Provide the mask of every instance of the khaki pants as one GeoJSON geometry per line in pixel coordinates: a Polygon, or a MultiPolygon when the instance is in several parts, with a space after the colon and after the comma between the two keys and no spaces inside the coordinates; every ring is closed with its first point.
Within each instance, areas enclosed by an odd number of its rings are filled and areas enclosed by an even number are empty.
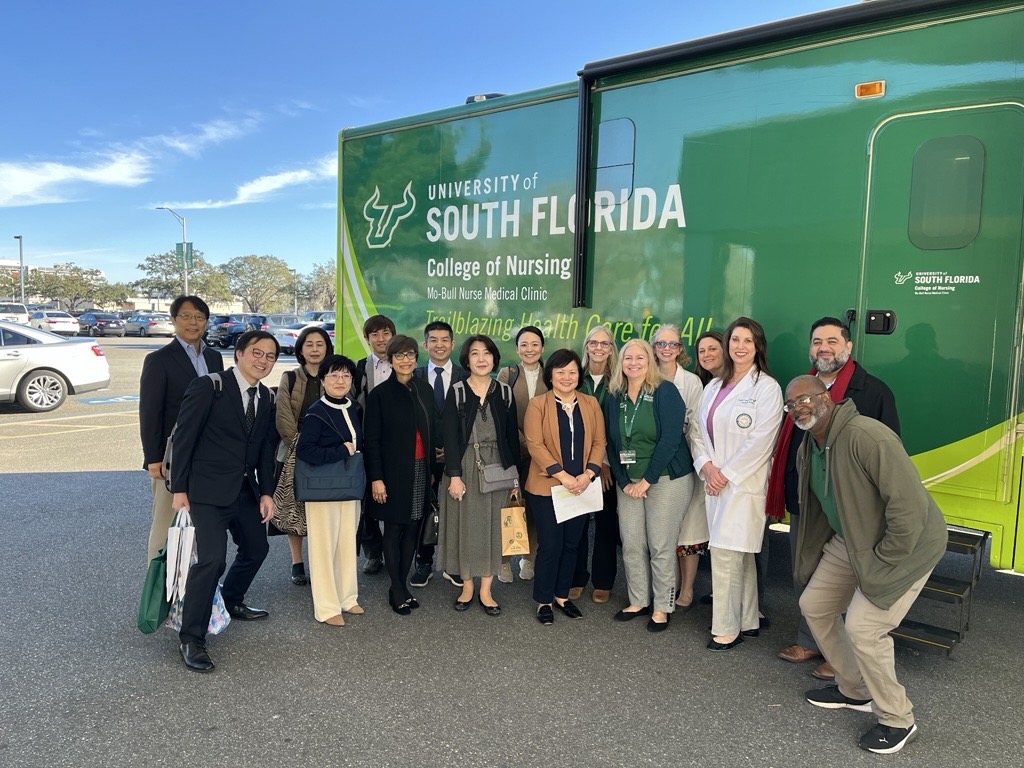
{"type": "Polygon", "coordinates": [[[148,560],[152,560],[166,544],[168,529],[174,521],[176,511],[172,507],[173,495],[166,488],[163,477],[151,478],[151,486],[153,497],[151,528],[148,543],[148,560]]]}
{"type": "Polygon", "coordinates": [[[754,553],[729,550],[711,546],[712,592],[714,596],[711,631],[713,636],[726,637],[737,635],[741,630],[759,629],[759,607],[757,591],[757,574],[754,553]]]}
{"type": "Polygon", "coordinates": [[[360,517],[360,502],[354,501],[337,502],[306,502],[305,507],[307,523],[307,542],[310,568],[309,575],[316,619],[322,622],[353,607],[358,601],[356,533],[360,517]]]}
{"type": "Polygon", "coordinates": [[[822,558],[800,599],[800,608],[822,653],[835,670],[839,690],[849,698],[872,699],[872,710],[882,725],[908,729],[914,722],[912,707],[903,687],[896,681],[893,641],[888,633],[902,622],[930,575],[930,570],[886,611],[869,601],[859,589],[843,539],[836,535],[825,545],[822,558]],[[846,612],[845,626],[841,617],[846,612]]]}

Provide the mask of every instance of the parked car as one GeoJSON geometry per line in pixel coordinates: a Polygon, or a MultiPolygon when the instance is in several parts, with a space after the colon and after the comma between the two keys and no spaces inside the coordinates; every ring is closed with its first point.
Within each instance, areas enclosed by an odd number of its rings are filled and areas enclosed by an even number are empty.
{"type": "Polygon", "coordinates": [[[322,310],[312,310],[304,313],[301,319],[308,322],[334,322],[336,318],[336,314],[334,311],[322,310]]]}
{"type": "Polygon", "coordinates": [[[108,387],[110,382],[109,364],[98,342],[84,339],[65,339],[51,333],[23,325],[0,321],[0,402],[18,402],[27,410],[35,412],[51,411],[60,406],[69,394],[80,394],[108,387]]]}
{"type": "Polygon", "coordinates": [[[161,313],[137,315],[125,323],[125,335],[136,335],[140,337],[151,336],[175,336],[175,331],[170,315],[161,313]]]}
{"type": "Polygon", "coordinates": [[[266,320],[267,330],[274,332],[276,328],[287,326],[299,322],[299,318],[296,314],[285,313],[283,314],[271,314],[266,316],[266,320]]]}
{"type": "Polygon", "coordinates": [[[25,325],[29,325],[29,313],[27,308],[24,304],[14,303],[2,303],[0,306],[0,321],[5,321],[17,323],[25,325]]]}
{"type": "Polygon", "coordinates": [[[238,337],[248,330],[268,330],[267,316],[250,314],[232,315],[232,321],[227,323],[221,323],[208,331],[206,340],[208,345],[224,348],[233,347],[238,337]]]}
{"type": "Polygon", "coordinates": [[[33,313],[30,317],[29,326],[63,335],[79,336],[79,325],[78,320],[66,312],[54,310],[41,310],[33,313]]]}
{"type": "Polygon", "coordinates": [[[280,346],[282,354],[292,355],[295,353],[296,341],[302,330],[311,325],[319,325],[316,323],[312,323],[299,321],[286,326],[277,328],[272,331],[280,346]]]}
{"type": "Polygon", "coordinates": [[[123,337],[125,333],[125,322],[112,313],[96,312],[87,312],[78,317],[79,331],[82,335],[97,336],[114,336],[123,337]]]}

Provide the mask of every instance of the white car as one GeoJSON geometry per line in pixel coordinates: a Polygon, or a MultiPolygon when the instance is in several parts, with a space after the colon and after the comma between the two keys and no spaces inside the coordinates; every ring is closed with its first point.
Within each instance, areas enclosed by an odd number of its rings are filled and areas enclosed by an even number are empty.
{"type": "Polygon", "coordinates": [[[0,321],[4,321],[27,325],[29,324],[29,313],[25,304],[15,303],[0,303],[0,321]]]}
{"type": "Polygon", "coordinates": [[[49,332],[9,322],[0,322],[0,402],[17,402],[31,412],[46,412],[58,408],[69,394],[79,394],[106,388],[110,382],[110,372],[107,360],[98,342],[86,339],[67,339],[49,332]]]}
{"type": "Polygon", "coordinates": [[[29,325],[40,330],[46,330],[63,335],[77,336],[79,332],[78,320],[66,312],[54,310],[46,310],[33,313],[30,317],[29,325]]]}
{"type": "Polygon", "coordinates": [[[299,335],[306,327],[320,324],[315,322],[296,322],[287,326],[274,328],[273,333],[280,346],[282,354],[289,355],[294,354],[296,342],[299,335]]]}

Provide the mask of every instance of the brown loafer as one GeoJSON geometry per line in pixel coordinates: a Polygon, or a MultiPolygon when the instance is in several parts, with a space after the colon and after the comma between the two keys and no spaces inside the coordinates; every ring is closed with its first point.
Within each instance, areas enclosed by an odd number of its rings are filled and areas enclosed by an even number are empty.
{"type": "Polygon", "coordinates": [[[578,600],[582,595],[585,587],[572,587],[568,594],[568,599],[573,600],[578,600]]]}
{"type": "Polygon", "coordinates": [[[330,626],[344,626],[345,622],[343,616],[339,614],[335,616],[327,618],[323,623],[330,626]]]}
{"type": "Polygon", "coordinates": [[[798,644],[796,644],[785,648],[778,653],[778,657],[789,662],[798,663],[821,657],[821,653],[815,650],[809,649],[798,644]]]}
{"type": "Polygon", "coordinates": [[[605,603],[609,600],[610,596],[610,590],[594,589],[592,593],[592,598],[593,602],[598,603],[605,603]]]}
{"type": "Polygon", "coordinates": [[[827,681],[835,681],[835,671],[827,661],[825,661],[814,669],[811,673],[812,676],[820,680],[827,681]]]}
{"type": "Polygon", "coordinates": [[[347,613],[354,615],[361,615],[365,613],[364,609],[358,604],[355,604],[349,608],[343,610],[347,613]]]}

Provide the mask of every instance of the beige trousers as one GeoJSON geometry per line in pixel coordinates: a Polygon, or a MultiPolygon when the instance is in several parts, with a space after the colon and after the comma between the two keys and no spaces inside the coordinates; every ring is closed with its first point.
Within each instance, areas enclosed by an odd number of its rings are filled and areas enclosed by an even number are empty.
{"type": "Polygon", "coordinates": [[[711,546],[712,592],[714,596],[711,632],[713,636],[724,637],[736,635],[742,630],[759,629],[759,606],[757,592],[757,578],[754,553],[729,550],[711,546]]]}
{"type": "Polygon", "coordinates": [[[360,514],[360,502],[354,501],[338,502],[306,502],[305,507],[307,523],[307,542],[309,561],[309,575],[316,619],[321,622],[338,615],[357,604],[358,598],[356,535],[360,514]]]}
{"type": "Polygon", "coordinates": [[[822,653],[835,670],[839,690],[849,698],[873,700],[872,709],[881,724],[899,728],[909,728],[914,722],[912,707],[903,687],[896,680],[893,641],[888,633],[902,622],[930,575],[930,570],[887,610],[877,607],[867,599],[858,587],[844,540],[836,535],[825,544],[822,558],[800,598],[800,608],[822,653]],[[846,613],[845,626],[841,617],[846,613]]]}
{"type": "Polygon", "coordinates": [[[176,511],[172,507],[173,495],[166,488],[163,477],[151,478],[151,486],[153,497],[151,528],[148,543],[148,560],[152,560],[166,544],[168,528],[173,524],[176,511]]]}

